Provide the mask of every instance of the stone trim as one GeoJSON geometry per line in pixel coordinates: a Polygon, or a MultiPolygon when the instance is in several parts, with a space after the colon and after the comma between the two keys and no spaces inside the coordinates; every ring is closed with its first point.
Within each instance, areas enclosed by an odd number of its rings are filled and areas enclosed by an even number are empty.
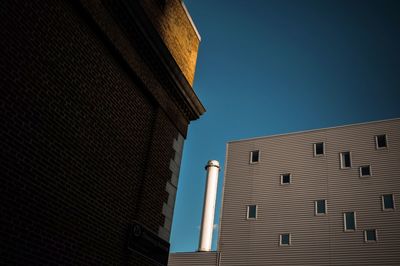
{"type": "Polygon", "coordinates": [[[164,202],[163,205],[162,213],[165,217],[163,226],[160,225],[158,235],[165,240],[169,242],[171,228],[173,219],[173,215],[175,203],[177,187],[180,168],[184,141],[184,138],[179,132],[177,138],[173,142],[173,148],[175,152],[174,157],[170,162],[171,178],[166,184],[165,190],[167,191],[168,195],[167,202],[164,202]]]}

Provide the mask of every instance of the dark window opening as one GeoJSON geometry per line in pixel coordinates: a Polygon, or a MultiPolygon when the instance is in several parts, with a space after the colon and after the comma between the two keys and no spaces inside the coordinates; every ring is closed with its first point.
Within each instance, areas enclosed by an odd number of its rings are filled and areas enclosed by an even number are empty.
{"type": "Polygon", "coordinates": [[[290,234],[281,234],[280,239],[281,237],[280,241],[281,239],[280,244],[283,245],[290,245],[290,234]]]}
{"type": "Polygon", "coordinates": [[[354,212],[346,212],[345,215],[345,230],[355,230],[355,216],[354,212]]]}
{"type": "Polygon", "coordinates": [[[378,135],[377,137],[376,135],[377,148],[382,148],[387,147],[387,142],[386,135],[378,135]]]}
{"type": "Polygon", "coordinates": [[[375,241],[377,240],[377,236],[376,231],[375,229],[368,229],[370,230],[365,230],[365,241],[375,241]]]}
{"type": "Polygon", "coordinates": [[[257,151],[252,151],[251,154],[251,163],[255,163],[259,161],[259,150],[255,150],[257,151]]]}
{"type": "Polygon", "coordinates": [[[319,214],[326,214],[326,200],[317,200],[316,203],[316,213],[319,214]]]}
{"type": "Polygon", "coordinates": [[[281,183],[284,184],[290,184],[291,182],[291,175],[289,174],[283,174],[281,177],[281,183]]]}
{"type": "Polygon", "coordinates": [[[256,219],[257,211],[257,206],[255,205],[249,205],[248,207],[247,214],[247,218],[250,219],[256,219]]]}
{"type": "Polygon", "coordinates": [[[324,143],[322,142],[320,143],[313,144],[315,145],[315,155],[323,155],[324,153],[324,143]]]}
{"type": "Polygon", "coordinates": [[[350,152],[342,152],[341,155],[341,160],[342,168],[347,168],[351,167],[351,161],[350,152]]]}
{"type": "Polygon", "coordinates": [[[394,209],[394,203],[393,194],[386,194],[388,195],[383,195],[383,208],[386,209],[394,209]]]}
{"type": "Polygon", "coordinates": [[[371,172],[369,164],[368,166],[362,166],[360,167],[361,175],[362,176],[371,176],[371,172]]]}

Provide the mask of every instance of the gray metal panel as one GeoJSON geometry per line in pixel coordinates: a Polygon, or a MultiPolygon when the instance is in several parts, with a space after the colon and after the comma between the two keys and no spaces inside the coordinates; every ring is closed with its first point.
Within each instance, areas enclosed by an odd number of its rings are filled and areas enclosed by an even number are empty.
{"type": "Polygon", "coordinates": [[[400,265],[400,210],[390,211],[382,211],[380,195],[392,192],[395,196],[395,203],[400,209],[400,119],[395,119],[362,124],[231,142],[227,146],[227,155],[220,226],[219,250],[221,254],[221,265],[400,265]],[[356,211],[357,227],[355,232],[344,232],[343,223],[343,215],[344,211],[356,211]],[[324,216],[314,216],[314,200],[326,199],[328,203],[328,213],[324,216]],[[350,151],[352,158],[352,169],[340,169],[339,152],[350,151]],[[372,228],[378,230],[378,243],[364,243],[363,230],[372,228]],[[387,134],[389,148],[376,150],[374,135],[387,134]],[[254,221],[246,220],[246,205],[258,204],[258,218],[254,221]],[[279,247],[279,237],[280,233],[291,233],[292,246],[287,247],[279,247]],[[314,158],[313,143],[325,142],[325,156],[314,158]],[[369,164],[372,169],[372,177],[359,178],[359,166],[369,164]],[[249,164],[249,152],[253,150],[260,150],[260,162],[256,164],[249,164]],[[289,185],[280,185],[280,174],[291,173],[293,183],[289,185]]]}
{"type": "Polygon", "coordinates": [[[217,266],[218,264],[218,253],[216,252],[184,252],[180,253],[171,253],[169,256],[168,266],[217,266]]]}

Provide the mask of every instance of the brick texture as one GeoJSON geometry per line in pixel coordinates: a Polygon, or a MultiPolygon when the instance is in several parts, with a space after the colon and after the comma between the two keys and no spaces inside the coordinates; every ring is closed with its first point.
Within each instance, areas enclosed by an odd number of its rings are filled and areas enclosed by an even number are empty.
{"type": "Polygon", "coordinates": [[[161,205],[169,198],[164,186],[171,176],[169,163],[174,154],[172,143],[179,133],[165,113],[127,70],[115,51],[106,44],[78,3],[65,1],[50,2],[20,1],[5,1],[1,4],[0,68],[1,84],[0,111],[1,121],[0,144],[1,156],[0,171],[1,175],[0,198],[0,265],[152,265],[152,263],[127,249],[127,227],[132,220],[137,220],[155,232],[165,223],[161,205]]]}
{"type": "Polygon", "coordinates": [[[193,26],[182,5],[182,1],[180,0],[157,1],[151,0],[140,0],[153,24],[162,38],[190,84],[193,85],[198,51],[200,41],[193,26]]]}
{"type": "Polygon", "coordinates": [[[141,192],[141,201],[138,205],[138,210],[137,215],[139,220],[150,227],[153,231],[158,232],[159,226],[164,225],[164,216],[160,215],[163,205],[163,203],[168,201],[168,192],[165,190],[166,184],[171,177],[171,171],[169,168],[170,160],[174,157],[175,153],[173,149],[173,140],[178,135],[178,131],[171,124],[163,111],[160,110],[157,114],[150,151],[151,157],[148,158],[148,163],[146,169],[146,177],[143,182],[143,189],[141,192]]]}

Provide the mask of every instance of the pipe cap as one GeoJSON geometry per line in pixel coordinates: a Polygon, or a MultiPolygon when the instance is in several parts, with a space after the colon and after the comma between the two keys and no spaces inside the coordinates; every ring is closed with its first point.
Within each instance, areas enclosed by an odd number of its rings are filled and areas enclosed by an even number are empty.
{"type": "Polygon", "coordinates": [[[205,165],[205,169],[206,169],[211,166],[213,166],[219,168],[220,168],[219,162],[216,160],[209,160],[206,166],[205,165]]]}

